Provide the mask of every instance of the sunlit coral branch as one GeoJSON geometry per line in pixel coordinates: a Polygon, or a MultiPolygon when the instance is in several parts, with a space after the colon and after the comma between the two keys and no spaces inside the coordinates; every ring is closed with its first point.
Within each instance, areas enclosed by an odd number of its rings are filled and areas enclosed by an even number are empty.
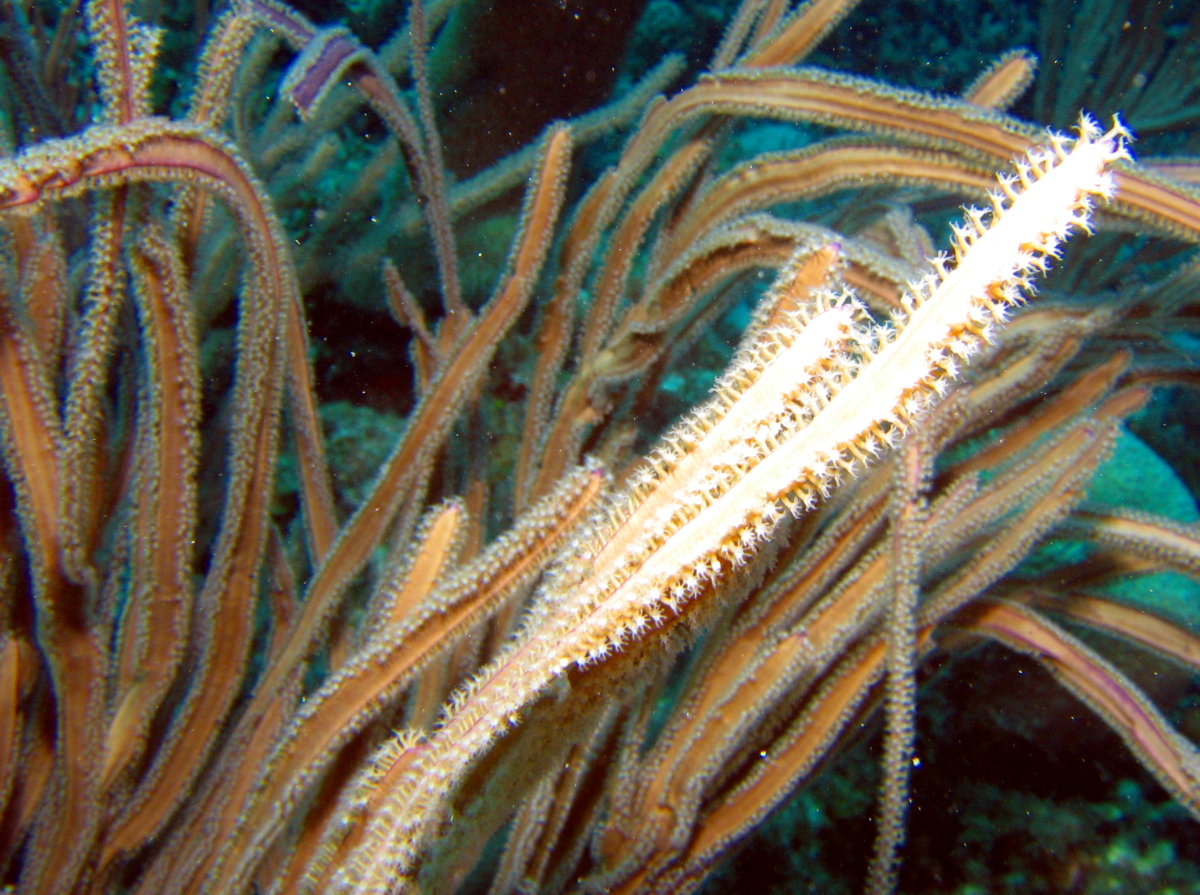
{"type": "Polygon", "coordinates": [[[1021,298],[1020,289],[1073,230],[1087,225],[1091,196],[1112,193],[1104,167],[1125,154],[1119,127],[1103,135],[1086,120],[1074,147],[1059,137],[1018,166],[1018,177],[1002,177],[990,219],[973,210],[955,242],[955,266],[919,285],[896,334],[864,329],[854,302],[822,297],[795,313],[787,329],[772,329],[732,365],[713,400],[674,431],[651,457],[646,474],[613,503],[614,522],[603,522],[534,605],[526,631],[456,699],[436,736],[416,754],[408,783],[398,786],[390,806],[367,832],[361,856],[338,884],[339,891],[400,891],[420,865],[426,838],[467,772],[559,678],[570,680],[596,665],[600,674],[616,674],[624,654],[659,630],[708,615],[703,596],[747,561],[791,510],[814,504],[831,486],[911,425],[945,384],[1021,298]]]}

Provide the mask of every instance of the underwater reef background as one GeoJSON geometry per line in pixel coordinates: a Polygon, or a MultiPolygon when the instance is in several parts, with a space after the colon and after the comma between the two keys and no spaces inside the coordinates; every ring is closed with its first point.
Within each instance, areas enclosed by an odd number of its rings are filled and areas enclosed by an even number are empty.
{"type": "MultiPolygon", "coordinates": [[[[429,34],[414,38],[409,3],[13,0],[0,11],[0,63],[6,210],[22,198],[24,162],[42,146],[69,148],[27,217],[5,216],[3,290],[13,369],[43,369],[48,441],[70,443],[69,409],[92,336],[88,321],[106,289],[122,297],[94,400],[97,423],[77,525],[63,536],[61,592],[36,533],[37,475],[24,460],[18,401],[5,405],[4,592],[0,758],[1,883],[18,892],[191,891],[353,891],[351,849],[371,843],[385,785],[407,794],[455,720],[515,661],[519,640],[553,628],[553,588],[586,590],[571,562],[635,517],[618,490],[676,421],[705,400],[808,252],[847,250],[825,273],[865,281],[873,320],[904,320],[899,294],[937,248],[956,241],[963,193],[903,175],[851,179],[735,212],[718,205],[719,189],[807,151],[886,147],[893,132],[814,116],[718,108],[663,137],[606,219],[595,187],[624,166],[652,117],[714,68],[739,7],[765,19],[788,4],[646,0],[472,0],[428,4],[429,34]],[[272,323],[248,310],[263,252],[244,213],[194,198],[238,191],[170,174],[123,180],[118,162],[87,187],[61,186],[93,157],[71,135],[139,124],[243,159],[278,221],[279,268],[293,270],[305,342],[296,368],[278,346],[255,385],[246,356],[272,323]],[[86,609],[61,624],[113,656],[80,712],[83,741],[104,758],[73,774],[55,626],[67,592],[86,609]],[[222,121],[197,135],[163,123],[194,120],[206,73],[196,62],[217,25],[241,10],[274,39],[239,43],[222,121]],[[115,114],[112,49],[96,25],[115,9],[162,28],[133,116],[115,114]],[[171,414],[156,405],[172,367],[146,297],[160,291],[190,301],[176,364],[194,370],[195,394],[183,394],[177,470],[167,460],[171,414]],[[138,603],[171,575],[197,595],[151,698],[138,707],[156,616],[138,603]],[[419,139],[405,147],[385,109],[351,98],[375,59],[389,59],[419,139]],[[201,678],[226,692],[188,774],[167,773],[201,678]],[[236,661],[216,670],[206,594],[244,579],[236,661]],[[500,300],[525,296],[432,423],[422,417],[500,300]],[[62,319],[35,361],[42,271],[53,266],[62,319]],[[605,463],[603,495],[554,491],[587,454],[605,463]],[[681,246],[672,242],[709,202],[733,223],[681,246]],[[619,317],[658,289],[684,310],[652,319],[619,317]],[[381,644],[397,632],[433,643],[408,668],[381,644]],[[286,640],[322,592],[332,601],[305,644],[286,640]],[[766,261],[733,259],[735,227],[754,227],[766,261]],[[539,379],[555,312],[569,321],[546,383],[539,379]],[[553,503],[561,527],[534,546],[537,498],[553,503]],[[327,533],[313,534],[314,519],[321,465],[328,470],[327,533]],[[555,121],[571,121],[571,163],[555,169],[555,121]],[[306,387],[322,462],[305,453],[303,404],[306,387]],[[762,210],[823,229],[810,234],[749,217],[762,210]],[[176,523],[178,568],[155,553],[176,523]],[[440,623],[493,585],[470,620],[440,623]],[[354,527],[371,508],[389,520],[368,536],[354,527]],[[347,51],[336,76],[314,74],[339,46],[347,51]],[[590,325],[613,281],[613,319],[590,325]],[[392,609],[421,587],[431,609],[392,609]],[[263,520],[260,535],[231,535],[241,518],[263,520]],[[373,662],[395,676],[377,684],[359,669],[373,662]],[[216,830],[221,845],[204,854],[197,830],[216,830]],[[399,464],[414,431],[430,445],[399,464]],[[162,509],[180,481],[180,520],[162,509]],[[50,858],[64,829],[81,842],[50,858]],[[608,222],[588,244],[587,214],[608,222]],[[612,355],[629,366],[587,375],[612,355]],[[255,726],[279,733],[250,749],[255,726]],[[633,232],[628,261],[613,248],[633,232]]],[[[895,783],[895,716],[881,664],[782,792],[796,791],[703,868],[675,876],[679,831],[636,872],[638,840],[613,805],[636,816],[636,769],[687,724],[688,688],[723,660],[721,635],[748,625],[769,593],[855,514],[869,534],[805,608],[834,604],[874,567],[903,514],[881,469],[902,463],[849,455],[832,488],[815,477],[788,494],[777,535],[705,577],[684,569],[696,604],[649,623],[641,619],[573,660],[570,680],[538,688],[447,787],[449,807],[408,806],[433,816],[397,854],[388,891],[561,891],[852,892],[880,864],[880,791],[901,789],[907,805],[895,891],[910,893],[1180,893],[1200,891],[1196,742],[1200,741],[1199,562],[1200,431],[1197,241],[1188,224],[1143,212],[1102,216],[1096,238],[1059,247],[1023,331],[967,370],[965,395],[1037,354],[1029,345],[1066,319],[1055,357],[968,423],[933,402],[923,487],[936,514],[1026,475],[1036,482],[961,541],[931,535],[917,590],[929,603],[1024,517],[1039,520],[995,576],[914,634],[915,727],[903,785],[895,783]],[[1099,716],[1039,660],[982,637],[966,605],[977,597],[1040,606],[1054,588],[1142,611],[1180,631],[1137,640],[1063,612],[1081,656],[1104,655],[1124,676],[1108,676],[1161,712],[1144,726],[1099,716]],[[1112,547],[1094,533],[1102,514],[1152,522],[1187,549],[1112,547]],[[1040,521],[1057,446],[1086,434],[1098,447],[1067,464],[1087,472],[1040,521]],[[1131,753],[1129,738],[1177,730],[1180,755],[1131,753]],[[1107,384],[1047,423],[1062,396],[1104,374],[1107,384]],[[1187,797],[1160,784],[1174,769],[1194,784],[1187,797]],[[562,772],[543,779],[529,769],[544,757],[562,772]]],[[[1069,132],[1083,110],[1103,122],[1124,115],[1135,158],[1194,205],[1200,142],[1200,13],[1186,3],[863,1],[804,55],[804,64],[861,79],[831,84],[897,104],[968,95],[994,59],[1022,46],[1038,57],[1033,83],[1006,106],[1010,119],[1069,132]]],[[[819,665],[700,771],[693,833],[755,779],[753,767],[875,647],[891,649],[886,598],[877,598],[819,665]]],[[[961,154],[946,181],[997,167],[961,154]]],[[[725,54],[748,65],[755,42],[747,36],[725,54]]],[[[942,149],[894,138],[923,161],[942,149]]],[[[897,414],[879,432],[894,439],[911,421],[897,414]]],[[[123,42],[136,63],[142,37],[123,42]]],[[[654,498],[644,481],[630,502],[654,498]]],[[[854,364],[877,349],[858,342],[854,364]]]]}

